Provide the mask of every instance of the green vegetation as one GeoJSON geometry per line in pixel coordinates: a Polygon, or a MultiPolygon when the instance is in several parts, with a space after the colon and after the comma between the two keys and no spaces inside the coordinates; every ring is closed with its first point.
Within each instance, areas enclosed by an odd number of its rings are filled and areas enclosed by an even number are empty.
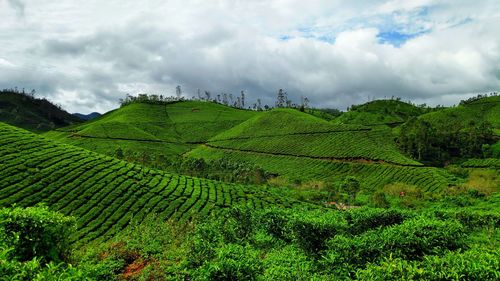
{"type": "MultiPolygon", "coordinates": [[[[472,98],[453,108],[435,110],[394,100],[372,102],[351,108],[349,112],[328,122],[336,111],[310,110],[304,102],[300,109],[279,108],[268,111],[248,111],[211,102],[187,101],[142,94],[138,99],[127,98],[122,107],[96,119],[51,131],[41,136],[0,122],[0,280],[500,280],[500,180],[498,157],[498,96],[472,98]],[[445,168],[426,166],[444,164],[445,168]]],[[[278,106],[289,108],[292,104],[281,90],[278,106]]],[[[243,92],[234,107],[243,107],[243,92]]]]}
{"type": "Polygon", "coordinates": [[[347,176],[355,176],[361,179],[363,186],[373,189],[380,188],[391,182],[399,182],[416,185],[425,190],[435,190],[440,189],[448,185],[452,177],[444,171],[428,167],[420,167],[421,164],[401,154],[396,147],[392,138],[392,133],[387,129],[374,129],[356,125],[333,125],[325,121],[291,109],[275,109],[250,119],[212,138],[204,145],[200,146],[186,154],[191,157],[204,159],[210,161],[225,158],[236,162],[240,161],[258,166],[268,173],[285,177],[292,181],[300,181],[321,180],[333,182],[341,180],[347,176]]]}
{"type": "Polygon", "coordinates": [[[500,159],[498,158],[488,158],[484,159],[469,159],[462,163],[461,165],[462,167],[471,168],[493,168],[500,169],[500,159]]]}
{"type": "Polygon", "coordinates": [[[132,103],[105,114],[101,117],[83,124],[64,128],[49,132],[44,136],[115,157],[117,149],[121,149],[125,158],[131,161],[147,164],[164,161],[168,156],[180,155],[194,148],[197,144],[205,141],[211,137],[240,123],[257,114],[257,112],[237,109],[210,102],[186,101],[155,104],[145,103],[132,103]]]}
{"type": "Polygon", "coordinates": [[[255,208],[263,208],[270,205],[290,206],[299,202],[276,196],[259,187],[228,184],[202,179],[175,175],[129,163],[72,146],[57,143],[0,122],[0,191],[0,206],[32,206],[39,203],[45,203],[53,210],[77,217],[77,230],[72,237],[72,241],[83,243],[99,238],[106,239],[111,237],[127,226],[133,218],[140,219],[151,213],[157,213],[161,218],[187,221],[195,217],[202,217],[209,214],[215,209],[223,208],[236,204],[247,204],[255,208]]]}
{"type": "Polygon", "coordinates": [[[208,161],[224,158],[237,162],[243,162],[257,165],[272,175],[285,177],[292,182],[306,182],[316,180],[328,182],[334,182],[343,180],[346,176],[353,176],[358,177],[364,187],[374,191],[390,183],[399,182],[415,185],[426,191],[435,191],[447,187],[455,178],[445,170],[431,167],[420,167],[373,163],[366,161],[351,162],[347,161],[334,161],[291,156],[260,154],[256,153],[240,151],[222,150],[204,146],[201,146],[188,153],[189,157],[202,158],[208,161]]]}
{"type": "MultiPolygon", "coordinates": [[[[497,195],[484,199],[467,199],[470,207],[458,208],[450,201],[459,197],[447,197],[422,209],[414,210],[400,209],[358,208],[342,211],[327,208],[305,209],[298,206],[291,208],[270,208],[259,210],[242,206],[217,211],[203,221],[181,224],[172,221],[162,222],[160,217],[152,215],[138,222],[134,221],[124,230],[108,241],[87,246],[73,251],[71,267],[67,261],[44,263],[42,253],[34,259],[38,266],[29,268],[34,260],[22,262],[11,256],[0,256],[4,276],[61,276],[63,280],[77,280],[77,276],[89,280],[351,280],[487,280],[497,280],[500,276],[499,233],[500,219],[497,195]]],[[[61,215],[48,213],[45,209],[35,209],[27,210],[27,218],[40,211],[44,217],[54,216],[59,219],[61,215]]],[[[44,227],[33,235],[49,231],[50,227],[44,227]]],[[[49,240],[55,239],[53,235],[42,236],[49,240]]],[[[3,213],[13,212],[4,209],[3,213]]]]}
{"type": "Polygon", "coordinates": [[[495,157],[500,154],[498,145],[494,145],[497,141],[494,134],[498,134],[500,127],[500,96],[490,96],[464,103],[459,106],[425,114],[417,118],[411,120],[401,126],[398,138],[398,142],[402,150],[413,157],[419,160],[438,165],[456,159],[491,157],[495,157]]]}
{"type": "Polygon", "coordinates": [[[344,113],[331,121],[335,124],[353,124],[369,126],[386,125],[391,126],[395,126],[403,123],[414,117],[419,116],[431,110],[424,105],[418,106],[403,102],[397,99],[392,99],[390,100],[376,100],[364,104],[351,106],[348,112],[344,113]]]}
{"type": "Polygon", "coordinates": [[[67,126],[71,124],[82,122],[82,120],[74,116],[48,101],[49,100],[35,98],[35,92],[28,93],[24,93],[24,88],[21,92],[16,89],[6,89],[0,91],[0,121],[35,132],[42,132],[51,130],[57,128],[67,126]]]}

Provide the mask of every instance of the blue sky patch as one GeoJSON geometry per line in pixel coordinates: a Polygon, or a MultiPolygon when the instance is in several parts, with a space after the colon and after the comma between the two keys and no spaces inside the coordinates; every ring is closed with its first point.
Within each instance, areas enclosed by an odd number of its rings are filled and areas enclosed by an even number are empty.
{"type": "Polygon", "coordinates": [[[430,32],[429,31],[425,31],[409,34],[403,33],[396,31],[388,31],[384,32],[380,32],[377,36],[379,40],[379,42],[383,43],[390,44],[396,47],[399,47],[407,41],[414,38],[426,33],[430,32]]]}

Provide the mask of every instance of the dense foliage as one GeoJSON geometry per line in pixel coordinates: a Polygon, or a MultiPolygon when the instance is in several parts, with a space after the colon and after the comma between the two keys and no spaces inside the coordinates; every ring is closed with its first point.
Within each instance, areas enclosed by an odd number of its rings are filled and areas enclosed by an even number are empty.
{"type": "Polygon", "coordinates": [[[0,91],[0,121],[29,130],[37,132],[43,132],[81,122],[82,120],[72,115],[53,103],[44,98],[36,98],[34,89],[29,93],[24,90],[12,89],[5,89],[0,91]]]}
{"type": "Polygon", "coordinates": [[[237,203],[249,204],[255,208],[263,208],[270,205],[287,206],[300,203],[271,193],[262,188],[237,184],[226,184],[215,181],[172,174],[132,164],[110,157],[105,156],[79,148],[50,141],[28,132],[5,124],[0,124],[0,206],[31,206],[41,202],[45,203],[63,214],[78,217],[77,231],[71,238],[81,244],[99,238],[109,238],[119,232],[129,224],[133,218],[140,219],[151,213],[156,213],[164,219],[170,218],[186,221],[196,217],[206,216],[216,209],[227,207],[237,203]]]}
{"type": "Polygon", "coordinates": [[[498,158],[500,154],[500,147],[498,143],[498,136],[500,132],[500,96],[493,95],[489,97],[481,96],[464,101],[459,106],[428,113],[408,121],[399,128],[398,142],[402,150],[411,156],[432,165],[442,165],[451,161],[472,158],[498,158]]]}
{"type": "MultiPolygon", "coordinates": [[[[107,242],[90,245],[72,253],[76,265],[71,266],[66,263],[45,265],[36,259],[22,262],[11,256],[1,256],[4,276],[41,274],[59,276],[63,280],[76,280],[75,276],[89,280],[309,280],[463,280],[497,280],[500,276],[499,234],[500,218],[497,202],[500,197],[496,195],[488,199],[468,199],[472,205],[466,208],[458,209],[444,199],[421,210],[365,208],[358,208],[341,211],[325,208],[306,209],[297,207],[289,209],[273,208],[258,210],[241,206],[223,210],[204,220],[186,224],[179,224],[173,221],[162,222],[161,217],[153,215],[134,223],[107,242]],[[28,269],[34,261],[39,264],[28,269]]],[[[61,217],[41,209],[45,216],[61,217]]],[[[27,213],[33,214],[33,209],[27,213]]]]}

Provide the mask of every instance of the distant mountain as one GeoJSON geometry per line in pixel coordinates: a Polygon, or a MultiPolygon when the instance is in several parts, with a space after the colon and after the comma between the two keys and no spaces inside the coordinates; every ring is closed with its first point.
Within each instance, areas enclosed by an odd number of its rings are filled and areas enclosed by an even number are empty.
{"type": "Polygon", "coordinates": [[[89,114],[74,113],[73,115],[81,119],[86,121],[95,119],[103,115],[97,112],[93,112],[89,114]]]}
{"type": "Polygon", "coordinates": [[[45,99],[40,99],[36,98],[31,95],[8,89],[9,90],[0,90],[0,121],[35,132],[42,132],[51,130],[57,128],[62,127],[81,122],[81,119],[69,113],[45,99]]]}

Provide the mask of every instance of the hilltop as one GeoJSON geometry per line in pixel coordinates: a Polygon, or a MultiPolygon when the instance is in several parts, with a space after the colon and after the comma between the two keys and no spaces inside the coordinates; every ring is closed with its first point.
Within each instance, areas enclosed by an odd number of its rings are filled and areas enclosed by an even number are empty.
{"type": "Polygon", "coordinates": [[[14,90],[2,90],[0,93],[0,122],[3,122],[35,132],[41,132],[82,122],[83,120],[67,112],[45,99],[39,99],[29,94],[25,94],[14,90]]]}
{"type": "Polygon", "coordinates": [[[188,220],[193,217],[203,217],[215,210],[237,204],[244,204],[256,209],[268,206],[289,206],[300,203],[282,196],[278,197],[267,192],[262,188],[224,183],[203,179],[175,175],[129,163],[83,149],[49,140],[24,130],[13,127],[4,123],[0,124],[0,206],[5,207],[15,204],[21,207],[31,206],[41,203],[47,204],[51,209],[77,218],[78,230],[73,238],[75,242],[82,243],[99,238],[110,238],[128,225],[133,218],[140,220],[151,213],[156,213],[160,219],[188,220]]]}
{"type": "Polygon", "coordinates": [[[470,102],[463,102],[457,106],[448,108],[441,110],[424,114],[419,117],[420,120],[426,121],[439,130],[444,130],[450,126],[455,127],[461,124],[487,122],[491,124],[496,135],[500,136],[500,96],[493,96],[489,97],[485,97],[471,100],[470,102]]]}
{"type": "Polygon", "coordinates": [[[409,120],[410,118],[419,116],[429,111],[429,109],[419,106],[397,100],[391,100],[379,100],[371,101],[367,103],[359,105],[354,105],[349,108],[349,111],[332,120],[332,123],[337,124],[354,124],[370,126],[379,125],[397,126],[409,120]]]}
{"type": "Polygon", "coordinates": [[[48,137],[110,155],[115,155],[117,149],[122,150],[125,154],[134,155],[139,158],[145,155],[150,158],[180,155],[194,148],[197,144],[202,143],[211,137],[240,123],[257,114],[258,112],[233,108],[210,102],[188,101],[174,102],[162,104],[138,103],[131,103],[109,112],[98,118],[79,125],[63,128],[47,133],[48,137]]]}
{"type": "Polygon", "coordinates": [[[326,121],[292,109],[274,109],[246,121],[208,140],[207,145],[216,148],[238,150],[251,152],[304,157],[342,160],[357,159],[371,161],[380,161],[397,164],[417,166],[421,164],[400,154],[387,130],[378,130],[356,125],[333,125],[326,121]]]}

